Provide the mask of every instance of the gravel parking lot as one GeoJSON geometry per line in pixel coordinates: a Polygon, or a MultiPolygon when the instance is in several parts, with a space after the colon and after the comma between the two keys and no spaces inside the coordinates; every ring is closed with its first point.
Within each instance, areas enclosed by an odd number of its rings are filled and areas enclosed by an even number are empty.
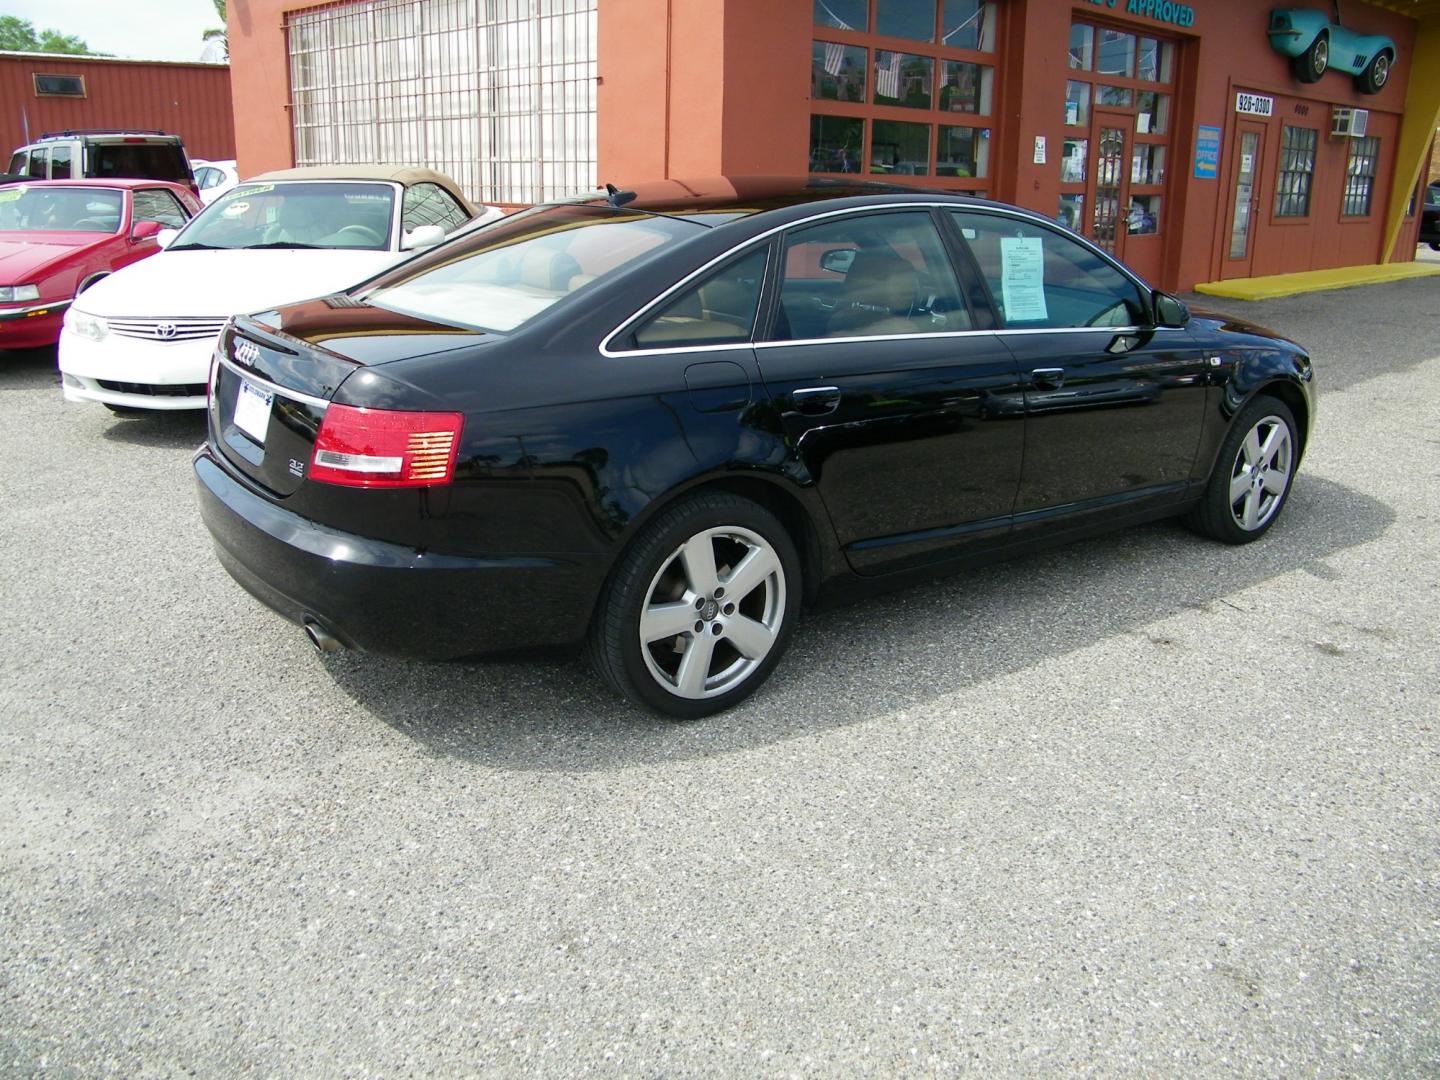
{"type": "Polygon", "coordinates": [[[117,420],[100,408],[62,403],[51,355],[0,354],[0,610],[0,1074],[83,1075],[893,1076],[899,1073],[1037,1076],[1416,1076],[1440,1069],[1440,285],[1435,279],[1224,308],[1271,325],[1311,346],[1322,383],[1318,427],[1284,520],[1260,544],[1229,550],[1162,523],[808,618],[772,682],[740,710],[694,725],[670,725],[619,705],[575,658],[549,655],[441,665],[313,655],[301,632],[254,603],[218,567],[196,512],[188,459],[203,424],[189,415],[117,420]]]}

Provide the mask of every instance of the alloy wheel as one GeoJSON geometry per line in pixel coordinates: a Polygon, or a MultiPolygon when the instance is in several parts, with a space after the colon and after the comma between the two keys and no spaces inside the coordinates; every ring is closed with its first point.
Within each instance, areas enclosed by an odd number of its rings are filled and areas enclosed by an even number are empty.
{"type": "Polygon", "coordinates": [[[779,555],[763,535],[739,526],[720,526],[695,533],[664,560],[647,588],[638,627],[642,655],[652,679],[671,693],[688,700],[715,697],[735,689],[759,668],[778,640],[785,613],[785,572],[779,555]]]}
{"type": "Polygon", "coordinates": [[[1236,525],[1247,533],[1262,528],[1276,513],[1288,488],[1293,469],[1293,445],[1289,426],[1277,415],[1268,415],[1259,420],[1250,430],[1241,444],[1232,468],[1229,490],[1230,511],[1236,525]]]}

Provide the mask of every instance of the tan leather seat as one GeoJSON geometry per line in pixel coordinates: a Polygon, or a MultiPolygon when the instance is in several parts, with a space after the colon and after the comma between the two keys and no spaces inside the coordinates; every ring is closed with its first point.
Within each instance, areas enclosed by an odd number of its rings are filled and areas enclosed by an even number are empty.
{"type": "Polygon", "coordinates": [[[919,278],[913,265],[901,257],[881,252],[863,252],[856,257],[849,270],[835,310],[827,322],[827,334],[832,337],[916,332],[916,324],[911,317],[919,296],[919,278]]]}

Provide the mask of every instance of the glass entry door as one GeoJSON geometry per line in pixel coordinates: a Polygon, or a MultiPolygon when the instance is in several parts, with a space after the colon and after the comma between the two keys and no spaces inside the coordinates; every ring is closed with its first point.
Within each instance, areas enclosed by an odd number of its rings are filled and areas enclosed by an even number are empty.
{"type": "Polygon", "coordinates": [[[1090,237],[1096,245],[1122,258],[1128,195],[1128,173],[1130,130],[1135,120],[1128,114],[1109,114],[1096,109],[1093,149],[1090,237]]]}
{"type": "Polygon", "coordinates": [[[1264,125],[1241,122],[1237,130],[1237,150],[1232,168],[1233,181],[1231,197],[1228,247],[1223,277],[1250,277],[1253,262],[1255,225],[1259,214],[1260,175],[1265,131],[1264,125]]]}

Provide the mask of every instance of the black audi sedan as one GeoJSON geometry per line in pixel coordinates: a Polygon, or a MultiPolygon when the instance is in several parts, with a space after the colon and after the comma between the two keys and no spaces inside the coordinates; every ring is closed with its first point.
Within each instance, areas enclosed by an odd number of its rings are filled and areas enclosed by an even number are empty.
{"type": "Polygon", "coordinates": [[[1172,515],[1224,543],[1248,543],[1271,529],[1283,509],[1315,414],[1312,366],[1302,347],[1256,326],[1190,311],[1088,242],[1030,212],[993,202],[906,189],[765,178],[663,183],[539,206],[447,243],[346,292],[233,320],[220,337],[210,379],[208,440],[193,459],[204,516],[223,564],[248,591],[305,628],[315,646],[421,658],[455,657],[520,646],[584,642],[597,671],[621,694],[670,716],[697,717],[734,705],[770,676],[804,607],[837,594],[932,576],[1109,529],[1172,515]]]}

